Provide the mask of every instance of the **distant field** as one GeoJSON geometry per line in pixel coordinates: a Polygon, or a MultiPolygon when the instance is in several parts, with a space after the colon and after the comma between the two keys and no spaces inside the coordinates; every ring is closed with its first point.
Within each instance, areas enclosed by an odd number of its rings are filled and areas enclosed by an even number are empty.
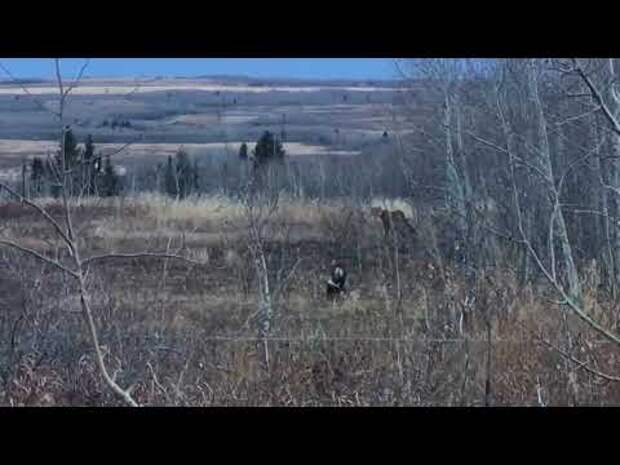
{"type": "MultiPolygon", "coordinates": [[[[174,154],[181,146],[192,156],[229,153],[236,154],[242,142],[247,142],[251,148],[263,131],[286,132],[285,149],[290,156],[354,156],[380,142],[385,129],[393,130],[399,122],[394,120],[392,108],[398,88],[393,85],[378,86],[350,83],[277,81],[271,83],[232,79],[156,79],[135,81],[131,79],[87,79],[72,91],[66,111],[66,122],[70,124],[80,143],[91,133],[98,149],[106,154],[133,140],[142,140],[130,146],[118,161],[118,168],[130,170],[142,163],[174,154]],[[130,127],[118,128],[119,122],[130,122],[130,127]]],[[[0,179],[12,179],[19,175],[23,158],[46,155],[57,150],[57,122],[50,112],[57,109],[56,87],[50,82],[26,84],[30,97],[19,85],[0,83],[0,179]]]]}
{"type": "MultiPolygon", "coordinates": [[[[163,85],[124,85],[117,83],[106,86],[101,86],[86,84],[76,87],[71,93],[78,95],[114,95],[132,93],[177,91],[181,91],[230,92],[262,93],[269,92],[318,92],[322,90],[335,90],[353,92],[397,91],[397,88],[371,87],[355,87],[345,86],[341,87],[331,86],[266,86],[234,85],[190,83],[163,85]]],[[[35,95],[58,94],[58,88],[54,86],[39,85],[41,86],[28,86],[29,93],[35,95]]],[[[27,95],[22,87],[13,84],[9,85],[3,84],[0,88],[0,95],[27,95]]]]}
{"type": "MultiPolygon", "coordinates": [[[[123,151],[123,156],[165,155],[174,154],[181,148],[190,154],[198,153],[221,152],[230,150],[237,154],[243,141],[232,141],[230,142],[204,143],[136,143],[129,146],[123,151]]],[[[0,140],[0,157],[4,155],[23,156],[44,156],[48,151],[52,152],[58,149],[58,143],[54,141],[7,140],[0,140]]],[[[360,151],[350,150],[331,150],[329,147],[293,142],[285,145],[287,154],[292,156],[303,155],[358,155],[360,151]]],[[[116,151],[125,144],[118,143],[97,144],[97,148],[105,155],[116,151]]]]}
{"type": "MultiPolygon", "coordinates": [[[[181,147],[191,156],[197,156],[221,153],[228,153],[232,156],[236,156],[242,143],[240,140],[226,143],[222,142],[212,143],[137,143],[129,146],[117,155],[117,163],[121,168],[121,174],[125,174],[122,166],[124,161],[131,161],[133,165],[137,162],[159,160],[170,155],[174,155],[181,147]]],[[[9,180],[14,180],[18,178],[21,172],[19,166],[24,158],[29,159],[35,156],[44,157],[49,153],[54,153],[58,147],[57,141],[0,140],[0,179],[9,180]]],[[[287,143],[285,147],[289,156],[327,155],[340,156],[353,156],[358,155],[360,151],[348,150],[332,150],[328,147],[301,143],[287,143]]],[[[117,143],[105,143],[96,145],[103,155],[116,152],[125,144],[117,143]]]]}

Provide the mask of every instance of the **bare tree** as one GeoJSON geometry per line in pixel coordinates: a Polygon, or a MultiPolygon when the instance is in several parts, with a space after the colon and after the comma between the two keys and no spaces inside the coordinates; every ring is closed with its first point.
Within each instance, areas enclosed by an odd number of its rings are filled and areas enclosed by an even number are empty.
{"type": "MultiPolygon", "coordinates": [[[[535,121],[541,146],[536,151],[541,158],[538,166],[529,163],[515,154],[514,133],[509,127],[504,116],[505,112],[501,100],[501,81],[497,88],[497,109],[503,123],[506,146],[511,174],[512,192],[518,228],[521,240],[534,260],[538,268],[563,299],[561,303],[571,309],[575,315],[599,333],[615,343],[620,343],[620,338],[591,318],[582,308],[580,298],[580,287],[576,269],[572,256],[572,251],[560,207],[560,200],[559,191],[554,181],[549,152],[546,123],[538,93],[538,79],[540,75],[540,64],[531,59],[526,65],[526,69],[529,95],[533,102],[536,115],[535,121]],[[546,192],[550,194],[552,211],[550,215],[548,240],[549,244],[550,265],[546,267],[540,255],[533,246],[530,238],[526,233],[523,220],[521,197],[517,184],[516,167],[519,162],[538,175],[546,187],[546,192]],[[554,254],[556,237],[559,237],[565,262],[568,269],[569,291],[560,283],[557,273],[554,254]],[[557,235],[553,233],[556,226],[559,230],[557,235]]],[[[561,177],[560,184],[565,179],[561,177]]]]}
{"type": "Polygon", "coordinates": [[[29,208],[33,209],[39,216],[55,233],[68,252],[67,259],[52,258],[31,248],[21,245],[15,239],[0,237],[0,244],[12,248],[54,267],[66,275],[77,288],[82,313],[94,352],[99,371],[107,386],[124,402],[130,406],[139,406],[132,396],[132,391],[135,385],[125,389],[117,383],[116,376],[109,373],[95,323],[91,298],[87,285],[87,280],[90,265],[107,259],[116,258],[162,257],[192,261],[179,255],[153,252],[144,252],[127,254],[119,253],[110,253],[84,258],[78,229],[73,218],[70,196],[72,190],[72,167],[66,165],[65,145],[68,128],[65,122],[65,112],[70,94],[80,83],[89,62],[87,59],[71,83],[66,83],[62,76],[60,59],[55,59],[55,73],[58,92],[58,109],[54,114],[57,120],[60,144],[60,155],[56,163],[52,164],[53,172],[60,189],[63,220],[55,218],[34,200],[30,200],[4,183],[0,183],[0,188],[29,208]]]}

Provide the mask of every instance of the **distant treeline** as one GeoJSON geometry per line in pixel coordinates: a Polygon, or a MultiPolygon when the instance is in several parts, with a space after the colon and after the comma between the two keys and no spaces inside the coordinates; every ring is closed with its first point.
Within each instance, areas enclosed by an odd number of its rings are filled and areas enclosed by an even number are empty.
{"type": "Polygon", "coordinates": [[[21,186],[21,194],[28,197],[47,196],[57,197],[61,195],[65,177],[67,180],[68,192],[65,193],[70,197],[99,196],[116,196],[122,192],[122,181],[110,157],[105,157],[96,151],[92,136],[88,135],[81,148],[72,130],[68,129],[65,133],[64,148],[62,142],[54,155],[45,159],[38,157],[34,157],[29,164],[24,163],[22,167],[21,186]]]}
{"type": "MultiPolygon", "coordinates": [[[[96,147],[90,134],[81,145],[72,131],[66,131],[64,169],[70,181],[69,196],[108,196],[136,194],[142,192],[160,192],[179,199],[192,195],[221,194],[232,197],[242,195],[250,182],[260,179],[264,188],[285,192],[291,197],[321,199],[340,197],[354,197],[364,201],[378,195],[398,197],[407,193],[407,182],[399,166],[399,157],[386,132],[374,146],[361,155],[340,155],[288,156],[281,136],[265,130],[255,144],[242,143],[238,153],[200,156],[191,156],[182,148],[161,163],[141,166],[124,175],[120,175],[116,164],[122,160],[123,152],[112,157],[103,155],[96,147]]],[[[20,189],[28,196],[59,196],[63,163],[60,146],[55,155],[47,159],[36,157],[23,166],[20,189]]]]}

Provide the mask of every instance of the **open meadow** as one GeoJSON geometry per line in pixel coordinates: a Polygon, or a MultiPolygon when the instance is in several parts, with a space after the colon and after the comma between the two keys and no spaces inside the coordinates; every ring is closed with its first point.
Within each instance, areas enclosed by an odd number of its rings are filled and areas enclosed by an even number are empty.
{"type": "MultiPolygon", "coordinates": [[[[284,200],[269,220],[265,248],[275,295],[273,329],[266,342],[259,335],[260,319],[256,277],[248,247],[247,218],[243,204],[220,197],[176,201],[152,194],[132,199],[90,200],[72,206],[75,223],[82,233],[83,251],[90,257],[105,253],[174,252],[193,261],[155,258],[116,258],[88,266],[87,279],[105,358],[116,379],[131,387],[138,403],[146,405],[341,406],[396,405],[537,405],[542,398],[551,405],[567,405],[575,394],[583,404],[600,405],[618,402],[619,391],[607,382],[582,373],[577,384],[562,373],[565,361],[537,338],[538,333],[552,335],[563,318],[550,311],[546,287],[520,288],[510,270],[499,270],[472,280],[451,264],[440,266],[432,257],[433,224],[416,223],[421,239],[403,237],[396,249],[384,239],[381,223],[369,215],[370,207],[335,202],[323,204],[284,200]],[[344,302],[327,302],[324,291],[331,259],[338,258],[350,272],[349,291],[344,302]],[[467,313],[472,293],[478,298],[476,312],[467,313]]],[[[115,405],[118,401],[101,384],[85,331],[75,290],[54,268],[15,252],[3,251],[0,273],[2,364],[1,400],[4,405],[115,405]]],[[[23,238],[22,244],[59,259],[68,253],[28,208],[16,203],[1,203],[2,234],[23,238]]],[[[590,342],[601,367],[612,367],[616,361],[606,342],[590,342]]],[[[592,293],[591,306],[604,316],[607,310],[592,293]]],[[[59,203],[43,201],[53,215],[61,212],[59,203]]]]}
{"type": "Polygon", "coordinates": [[[405,60],[401,80],[379,81],[220,78],[84,79],[75,87],[42,80],[0,82],[0,406],[604,406],[620,404],[620,116],[616,60],[464,59],[405,60]]]}

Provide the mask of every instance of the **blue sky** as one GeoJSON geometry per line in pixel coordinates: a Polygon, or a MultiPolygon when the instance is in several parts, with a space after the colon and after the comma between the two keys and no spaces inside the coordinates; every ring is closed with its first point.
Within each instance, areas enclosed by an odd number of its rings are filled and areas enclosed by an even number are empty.
{"type": "MultiPolygon", "coordinates": [[[[273,58],[269,59],[257,58],[248,59],[234,58],[228,59],[202,58],[198,59],[150,58],[146,59],[118,58],[100,58],[91,60],[86,75],[91,77],[138,76],[158,76],[237,75],[264,78],[274,77],[297,78],[340,79],[392,79],[397,77],[392,59],[352,59],[348,58],[306,59],[273,58]]],[[[17,78],[51,78],[54,72],[53,59],[18,59],[14,58],[4,59],[0,58],[0,62],[17,78]]],[[[66,59],[61,61],[63,75],[70,77],[75,75],[84,60],[66,59]]],[[[7,78],[6,74],[0,70],[0,78],[7,78]]]]}

